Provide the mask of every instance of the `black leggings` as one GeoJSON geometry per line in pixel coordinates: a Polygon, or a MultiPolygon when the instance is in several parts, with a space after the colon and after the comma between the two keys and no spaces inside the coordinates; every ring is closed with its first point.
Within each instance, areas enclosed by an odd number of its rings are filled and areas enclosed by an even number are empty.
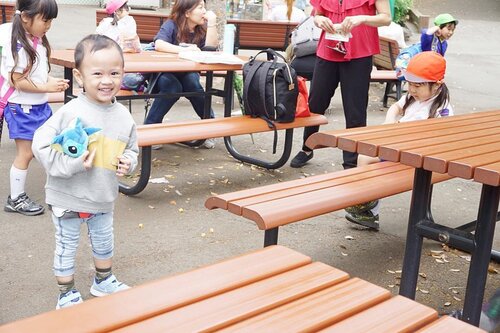
{"type": "MultiPolygon", "coordinates": [[[[309,99],[309,104],[311,112],[319,114],[324,114],[328,107],[337,87],[340,83],[341,87],[342,101],[346,124],[346,128],[361,127],[366,126],[368,95],[370,80],[370,75],[372,68],[372,56],[344,62],[336,62],[328,61],[318,57],[314,69],[314,74],[311,83],[309,99]]],[[[343,167],[346,169],[357,166],[357,158],[358,154],[344,151],[343,154],[343,167]]],[[[319,126],[305,127],[303,149],[305,151],[312,151],[304,144],[309,136],[319,131],[319,126]]]]}

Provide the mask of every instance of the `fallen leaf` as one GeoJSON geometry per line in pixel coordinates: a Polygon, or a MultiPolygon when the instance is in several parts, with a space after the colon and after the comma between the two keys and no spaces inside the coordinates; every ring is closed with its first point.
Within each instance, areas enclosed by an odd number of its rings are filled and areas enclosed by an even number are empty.
{"type": "Polygon", "coordinates": [[[353,237],[349,235],[348,235],[344,237],[346,240],[354,240],[354,237],[353,237]]]}
{"type": "Polygon", "coordinates": [[[171,205],[176,205],[177,204],[176,201],[172,200],[169,202],[171,205]]]}
{"type": "Polygon", "coordinates": [[[179,190],[175,190],[175,193],[179,195],[180,196],[182,196],[182,194],[179,190]]]}
{"type": "Polygon", "coordinates": [[[444,305],[446,307],[450,306],[451,304],[451,302],[445,302],[444,305]]]}
{"type": "Polygon", "coordinates": [[[153,209],[155,209],[155,207],[151,205],[148,205],[148,208],[153,209]]]}
{"type": "Polygon", "coordinates": [[[159,177],[161,178],[152,178],[148,181],[151,183],[156,184],[163,184],[161,183],[165,184],[170,182],[164,177],[159,177]]]}
{"type": "Polygon", "coordinates": [[[459,256],[469,262],[471,261],[471,256],[469,255],[461,255],[459,256]]]}
{"type": "Polygon", "coordinates": [[[396,286],[393,284],[388,285],[389,288],[393,288],[396,286]]]}
{"type": "Polygon", "coordinates": [[[488,268],[488,272],[492,274],[499,274],[499,271],[495,268],[493,266],[489,265],[488,268]]]}
{"type": "Polygon", "coordinates": [[[419,273],[419,277],[420,276],[423,278],[427,278],[427,275],[424,273],[419,273]]]}
{"type": "Polygon", "coordinates": [[[452,297],[457,301],[461,301],[461,299],[455,296],[452,297]]]}
{"type": "Polygon", "coordinates": [[[348,256],[348,254],[343,252],[341,252],[341,255],[344,256],[348,256]]]}
{"type": "Polygon", "coordinates": [[[389,270],[386,271],[391,274],[395,274],[395,271],[389,270]]]}
{"type": "Polygon", "coordinates": [[[428,290],[420,289],[420,292],[424,294],[429,294],[429,291],[428,290]]]}

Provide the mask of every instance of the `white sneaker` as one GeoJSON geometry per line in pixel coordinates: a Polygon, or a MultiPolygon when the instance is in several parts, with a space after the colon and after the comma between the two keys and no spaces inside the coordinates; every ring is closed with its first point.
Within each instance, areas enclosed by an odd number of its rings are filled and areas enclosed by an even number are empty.
{"type": "Polygon", "coordinates": [[[129,286],[123,283],[118,281],[114,275],[114,273],[107,278],[98,283],[94,277],[93,285],[90,290],[90,292],[93,296],[100,297],[115,293],[124,290],[131,288],[129,286]]]}
{"type": "Polygon", "coordinates": [[[56,306],[56,310],[73,306],[77,304],[79,304],[83,302],[81,295],[76,289],[72,289],[72,290],[60,295],[56,306]]]}
{"type": "Polygon", "coordinates": [[[213,149],[215,146],[215,139],[211,138],[207,139],[206,139],[202,146],[207,149],[213,149]]]}

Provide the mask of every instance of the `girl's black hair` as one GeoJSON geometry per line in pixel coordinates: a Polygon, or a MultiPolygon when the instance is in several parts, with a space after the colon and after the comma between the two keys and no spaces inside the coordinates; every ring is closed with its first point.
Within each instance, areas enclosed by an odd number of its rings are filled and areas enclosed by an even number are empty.
{"type": "Polygon", "coordinates": [[[129,9],[128,2],[125,2],[121,7],[116,10],[116,11],[109,15],[113,20],[112,19],[111,25],[117,25],[118,23],[118,19],[116,13],[117,11],[121,11],[122,10],[126,7],[128,9],[129,9]]]}
{"type": "MultiPolygon", "coordinates": [[[[16,5],[16,10],[20,12],[20,14],[15,14],[12,21],[11,50],[14,60],[14,68],[17,66],[19,58],[18,54],[19,50],[18,44],[28,53],[28,63],[24,73],[22,75],[23,78],[29,78],[29,74],[32,69],[37,57],[36,51],[30,43],[28,39],[27,34],[23,26],[21,14],[33,19],[40,14],[43,20],[50,20],[56,18],[58,14],[58,7],[55,0],[17,0],[16,5]]],[[[47,37],[44,35],[42,39],[42,44],[47,50],[47,57],[50,58],[51,50],[47,37]]],[[[14,81],[13,77],[14,71],[11,71],[11,81],[14,81]]],[[[49,72],[50,70],[50,62],[49,64],[49,72]]]]}
{"type": "Polygon", "coordinates": [[[115,48],[119,51],[123,64],[124,62],[123,54],[121,47],[115,41],[108,37],[103,35],[96,34],[92,34],[83,38],[77,45],[75,49],[74,57],[76,69],[81,69],[81,66],[85,57],[89,53],[93,53],[103,49],[115,48]]]}
{"type": "MultiPolygon", "coordinates": [[[[449,91],[445,83],[442,83],[439,88],[439,92],[432,104],[430,110],[428,119],[437,117],[438,109],[445,108],[449,102],[449,91]]],[[[415,102],[415,98],[409,95],[408,93],[405,103],[403,107],[402,116],[404,116],[407,108],[415,102]]],[[[431,90],[432,85],[436,83],[432,82],[427,82],[423,84],[426,84],[431,90]]]]}

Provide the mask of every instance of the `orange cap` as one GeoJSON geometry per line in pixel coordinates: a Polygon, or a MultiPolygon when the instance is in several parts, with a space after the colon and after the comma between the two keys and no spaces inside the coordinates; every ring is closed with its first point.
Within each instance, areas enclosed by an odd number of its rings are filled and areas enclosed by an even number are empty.
{"type": "Polygon", "coordinates": [[[403,72],[406,81],[418,83],[425,82],[437,82],[444,79],[446,68],[446,61],[443,56],[433,51],[426,51],[418,54],[411,58],[406,69],[403,72]]]}

